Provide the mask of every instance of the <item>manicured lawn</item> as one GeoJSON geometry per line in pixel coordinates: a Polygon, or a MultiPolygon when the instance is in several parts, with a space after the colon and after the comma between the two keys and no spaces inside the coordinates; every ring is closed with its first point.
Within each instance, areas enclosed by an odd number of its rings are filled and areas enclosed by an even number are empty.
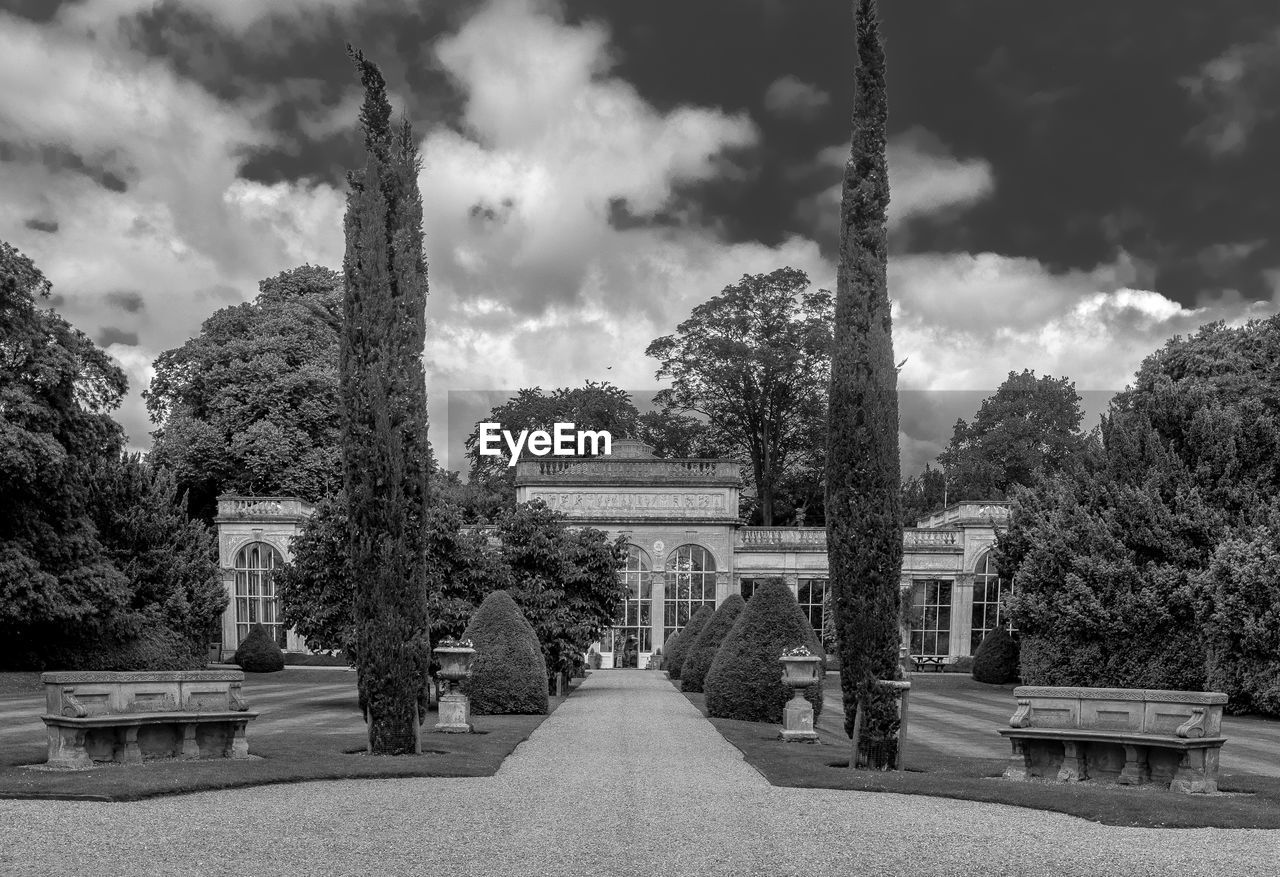
{"type": "MultiPolygon", "coordinates": [[[[773,785],[806,788],[825,788],[917,794],[1003,804],[1060,812],[1110,825],[1144,827],[1280,828],[1280,778],[1236,773],[1220,775],[1220,790],[1231,794],[1216,796],[1183,795],[1156,789],[1005,780],[1001,777],[1007,758],[957,754],[957,748],[940,741],[948,751],[937,748],[910,731],[905,773],[848,769],[849,742],[842,732],[842,718],[838,713],[838,679],[831,673],[827,684],[829,695],[834,679],[835,711],[829,698],[818,726],[820,744],[788,744],[777,739],[778,726],[722,719],[709,719],[725,739],[741,751],[745,759],[773,785]]],[[[965,678],[936,678],[921,673],[913,676],[912,708],[929,706],[930,695],[955,699],[968,693],[972,698],[992,688],[965,678]]],[[[706,716],[703,694],[684,694],[706,716]]]]}
{"type": "MultiPolygon", "coordinates": [[[[0,798],[54,798],[123,801],[168,794],[306,780],[420,776],[473,777],[493,775],[506,757],[545,719],[545,715],[473,717],[476,734],[464,735],[430,733],[436,714],[428,715],[423,747],[432,751],[421,756],[379,757],[347,753],[365,746],[364,725],[357,707],[355,673],[340,669],[289,668],[274,674],[246,674],[244,693],[251,709],[260,715],[248,725],[251,760],[156,761],[134,766],[104,766],[82,771],[40,771],[21,766],[42,763],[46,756],[45,729],[38,716],[43,712],[43,693],[36,674],[0,674],[0,798]]],[[[551,698],[553,710],[564,698],[551,698]]]]}

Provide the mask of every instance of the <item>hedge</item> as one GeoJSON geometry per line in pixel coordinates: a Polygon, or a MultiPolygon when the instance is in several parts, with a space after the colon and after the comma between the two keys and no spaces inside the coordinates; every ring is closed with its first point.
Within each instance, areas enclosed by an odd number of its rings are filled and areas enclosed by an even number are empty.
{"type": "Polygon", "coordinates": [[[471,713],[477,715],[522,714],[546,714],[549,708],[547,667],[539,641],[532,626],[506,591],[498,590],[489,594],[471,618],[463,637],[472,641],[477,652],[469,679],[463,683],[462,689],[470,698],[471,713]]]}
{"type": "Polygon", "coordinates": [[[284,655],[269,630],[263,624],[255,624],[236,650],[233,662],[247,672],[261,673],[282,671],[285,665],[284,655]]]}
{"type": "Polygon", "coordinates": [[[55,653],[44,665],[46,669],[66,669],[90,671],[167,671],[203,669],[206,665],[206,654],[197,651],[194,645],[183,635],[163,624],[145,624],[132,636],[118,638],[107,636],[90,639],[74,649],[55,653]]]}
{"type": "Polygon", "coordinates": [[[984,636],[973,658],[972,676],[975,681],[990,684],[1002,684],[1017,681],[1019,673],[1019,650],[1017,642],[1003,627],[997,627],[984,636]]]}
{"type": "Polygon", "coordinates": [[[667,650],[666,668],[670,679],[675,680],[680,679],[684,659],[697,636],[715,612],[711,606],[703,605],[690,619],[686,625],[679,633],[679,638],[667,650]]]}
{"type": "Polygon", "coordinates": [[[721,644],[733,626],[746,603],[740,594],[732,594],[720,605],[686,652],[680,675],[682,692],[701,692],[704,688],[705,677],[721,644]]]}
{"type": "MultiPolygon", "coordinates": [[[[778,579],[758,585],[721,644],[704,681],[707,709],[712,717],[776,723],[781,722],[784,704],[792,697],[794,689],[783,683],[780,659],[784,650],[803,645],[816,655],[825,658],[818,637],[788,587],[778,579]]],[[[822,679],[803,692],[813,706],[815,719],[820,715],[822,704],[822,679]]]]}

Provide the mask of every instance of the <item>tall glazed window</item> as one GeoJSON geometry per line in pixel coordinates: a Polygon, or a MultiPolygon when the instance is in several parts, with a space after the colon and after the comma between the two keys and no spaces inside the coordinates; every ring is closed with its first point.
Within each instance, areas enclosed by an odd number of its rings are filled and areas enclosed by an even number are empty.
{"type": "Polygon", "coordinates": [[[691,543],[679,547],[668,555],[665,580],[664,611],[664,641],[686,625],[690,617],[702,606],[715,606],[716,579],[716,568],[714,557],[703,547],[691,543]]]}
{"type": "Polygon", "coordinates": [[[1011,592],[1011,583],[998,575],[992,553],[989,549],[979,560],[975,568],[971,629],[971,653],[975,653],[986,634],[997,627],[1003,625],[1010,629],[1003,602],[1011,592]]]}
{"type": "Polygon", "coordinates": [[[950,634],[952,599],[952,582],[945,580],[916,580],[913,584],[913,594],[910,633],[910,653],[915,656],[932,657],[947,657],[950,653],[950,634]]]}
{"type": "Polygon", "coordinates": [[[254,542],[243,547],[236,555],[234,564],[237,644],[244,641],[253,625],[261,623],[268,629],[277,643],[283,648],[285,644],[285,633],[280,616],[278,599],[273,578],[274,571],[283,565],[283,558],[277,550],[266,543],[254,542]]]}
{"type": "Polygon", "coordinates": [[[602,651],[614,652],[614,667],[636,666],[630,662],[638,660],[639,653],[652,651],[652,572],[649,557],[644,550],[634,545],[628,545],[626,564],[620,576],[626,587],[626,599],[613,628],[607,632],[602,641],[602,651]]]}

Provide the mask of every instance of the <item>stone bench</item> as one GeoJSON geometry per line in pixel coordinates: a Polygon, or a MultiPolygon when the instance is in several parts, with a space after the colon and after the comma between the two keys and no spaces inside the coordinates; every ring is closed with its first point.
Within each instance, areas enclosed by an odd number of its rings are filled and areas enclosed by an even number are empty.
{"type": "Polygon", "coordinates": [[[1216,793],[1220,749],[1226,739],[1220,735],[1225,693],[1153,690],[1023,686],[1014,689],[1017,709],[1006,728],[998,732],[1011,740],[1013,753],[1004,777],[1023,779],[1043,777],[1065,782],[1098,780],[1127,785],[1155,784],[1183,793],[1216,793]]]}
{"type": "Polygon", "coordinates": [[[45,686],[47,714],[42,716],[48,731],[48,766],[80,769],[92,767],[95,762],[137,763],[146,760],[169,757],[189,759],[249,757],[246,730],[247,723],[257,716],[241,698],[243,671],[96,672],[52,672],[41,674],[45,686]]]}

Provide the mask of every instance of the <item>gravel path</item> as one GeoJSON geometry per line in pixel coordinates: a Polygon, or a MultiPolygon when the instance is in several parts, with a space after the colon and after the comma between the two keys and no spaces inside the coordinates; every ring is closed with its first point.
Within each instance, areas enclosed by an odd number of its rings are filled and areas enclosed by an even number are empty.
{"type": "Polygon", "coordinates": [[[1280,831],[1152,830],[1107,827],[1062,815],[1017,808],[922,797],[771,787],[659,673],[597,670],[490,778],[370,780],[310,783],[206,793],[124,804],[0,801],[0,874],[32,874],[319,875],[373,874],[506,875],[836,875],[853,874],[972,875],[1274,875],[1280,872],[1280,831]]]}

